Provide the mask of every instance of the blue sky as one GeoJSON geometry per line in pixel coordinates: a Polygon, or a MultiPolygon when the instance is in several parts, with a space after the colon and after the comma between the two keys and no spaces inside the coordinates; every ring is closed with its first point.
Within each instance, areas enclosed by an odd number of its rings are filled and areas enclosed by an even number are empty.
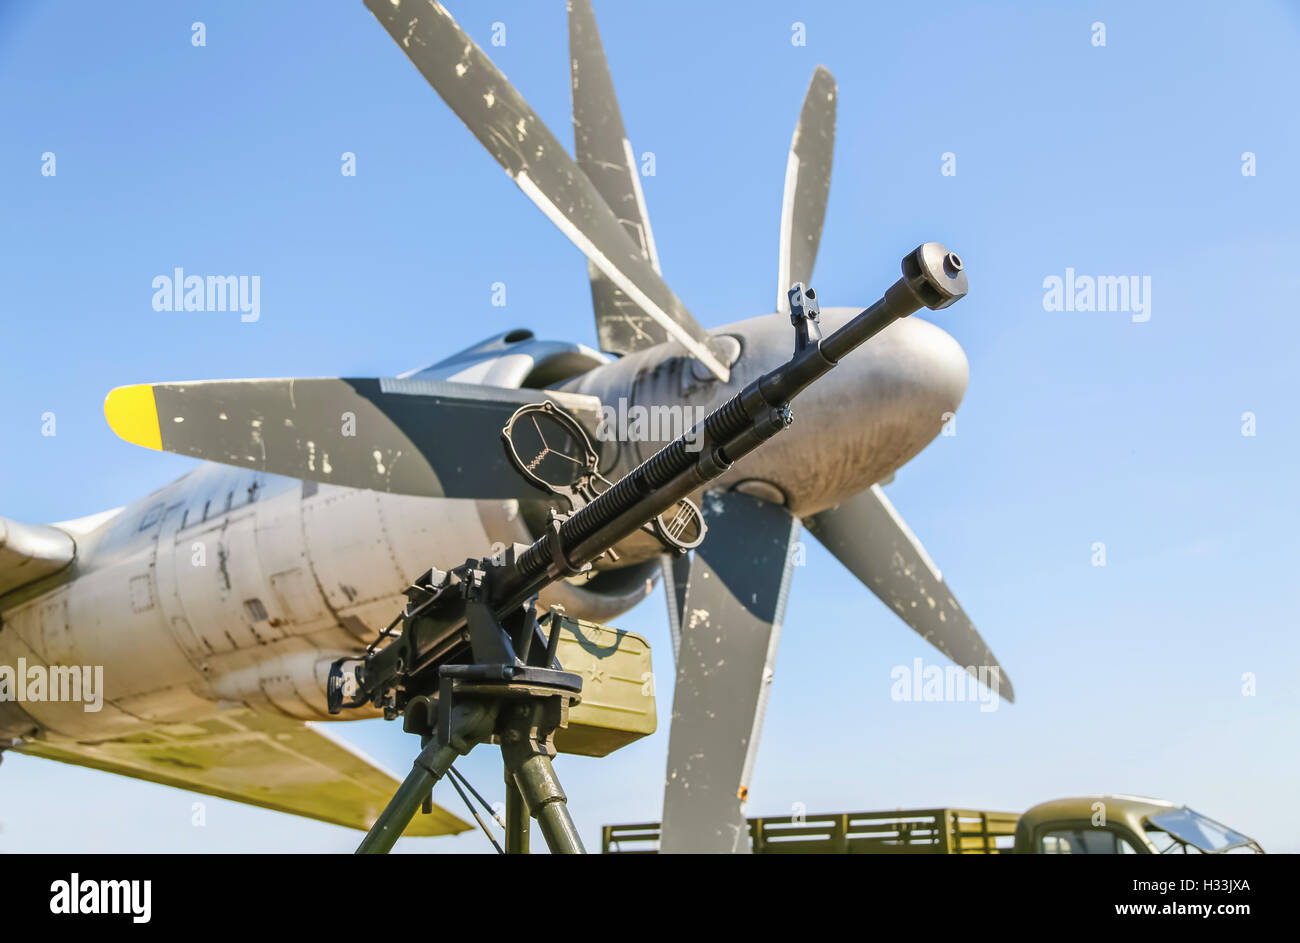
{"type": "MultiPolygon", "coordinates": [[[[1300,428],[1291,396],[1300,343],[1299,125],[1294,118],[1300,15],[1287,4],[939,3],[923,18],[911,5],[802,2],[612,4],[596,10],[633,148],[656,153],[656,175],[642,180],[666,280],[706,327],[771,310],[781,189],[789,140],[812,68],[824,63],[839,80],[838,138],[830,201],[814,283],[824,304],[868,304],[896,275],[902,253],[931,238],[960,251],[972,280],[969,298],[933,318],[962,343],[972,369],[955,436],[939,439],[899,473],[889,493],[1015,681],[1018,704],[985,714],[970,704],[892,702],[890,668],[936,656],[813,541],[793,584],[749,814],[951,806],[1015,810],[1058,796],[1106,791],[1156,795],[1187,803],[1279,850],[1300,851],[1300,617],[1294,591],[1300,544],[1295,486],[1300,428]],[[1140,324],[1123,312],[1044,311],[1043,280],[1070,267],[1080,274],[1151,276],[1151,319],[1140,324]],[[791,45],[793,22],[806,23],[807,46],[791,45]],[[956,154],[956,176],[940,174],[943,153],[956,154]],[[1106,543],[1106,567],[1092,566],[1094,542],[1106,543]],[[1256,176],[1242,176],[1243,153],[1255,154],[1256,176]],[[1096,21],[1105,23],[1106,46],[1091,44],[1096,21]]],[[[140,381],[254,376],[395,375],[512,327],[595,344],[583,258],[511,184],[360,4],[142,3],[119,6],[10,2],[0,9],[0,316],[2,320],[0,514],[33,522],[65,519],[125,503],[185,472],[192,462],[131,447],[109,432],[100,405],[110,387],[140,381]],[[192,272],[261,274],[262,317],[152,311],[150,280],[178,265],[192,272]],[[507,308],[491,307],[490,285],[507,283],[507,308]],[[193,21],[206,23],[207,47],[190,45],[193,21]],[[357,154],[357,176],[340,175],[342,152],[357,154]],[[57,436],[40,436],[44,412],[57,414],[57,436]],[[40,175],[44,152],[56,153],[57,176],[40,175]]],[[[10,755],[0,770],[0,850],[350,850],[357,836],[343,830],[209,799],[206,829],[190,827],[190,794],[10,755]]],[[[618,621],[657,647],[662,731],[602,761],[566,758],[558,767],[589,845],[601,824],[657,818],[673,679],[664,604],[658,595],[618,621]]],[[[564,3],[491,1],[448,6],[563,141],[571,142],[564,3]],[[506,46],[489,46],[494,21],[506,24],[506,46]]],[[[394,725],[369,722],[333,728],[400,772],[415,747],[394,725]]],[[[484,749],[462,765],[479,789],[500,798],[499,758],[484,749]]],[[[478,833],[411,846],[413,850],[484,851],[478,833]]]]}

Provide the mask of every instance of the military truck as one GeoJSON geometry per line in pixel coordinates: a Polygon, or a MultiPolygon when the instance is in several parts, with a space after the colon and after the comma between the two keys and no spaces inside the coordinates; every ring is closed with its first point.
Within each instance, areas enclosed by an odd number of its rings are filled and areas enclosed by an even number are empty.
{"type": "MultiPolygon", "coordinates": [[[[1121,795],[1099,795],[1052,800],[1034,806],[1022,814],[949,808],[749,818],[750,848],[756,854],[1183,854],[1264,853],[1256,841],[1191,809],[1164,800],[1121,795]]],[[[605,826],[602,836],[603,853],[658,853],[659,823],[605,826]]]]}

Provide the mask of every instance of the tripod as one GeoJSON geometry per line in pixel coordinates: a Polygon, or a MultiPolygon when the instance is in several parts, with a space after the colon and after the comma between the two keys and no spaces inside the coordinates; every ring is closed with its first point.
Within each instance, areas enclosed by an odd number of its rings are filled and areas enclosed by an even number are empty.
{"type": "MultiPolygon", "coordinates": [[[[437,696],[416,695],[404,705],[404,730],[421,735],[422,750],[409,773],[357,849],[358,854],[389,852],[419,807],[429,801],[432,787],[448,772],[455,760],[485,741],[500,744],[507,785],[505,852],[528,853],[531,817],[536,818],[551,853],[581,854],[586,853],[567,807],[567,799],[552,766],[554,730],[566,724],[569,707],[580,701],[581,676],[556,669],[521,664],[517,658],[514,663],[440,664],[437,696]]],[[[553,613],[546,650],[546,665],[552,664],[562,621],[553,613]]],[[[493,622],[508,641],[510,633],[493,618],[493,622]]],[[[528,638],[536,629],[536,622],[530,619],[528,638]]],[[[491,614],[484,605],[475,615],[491,614]]]]}

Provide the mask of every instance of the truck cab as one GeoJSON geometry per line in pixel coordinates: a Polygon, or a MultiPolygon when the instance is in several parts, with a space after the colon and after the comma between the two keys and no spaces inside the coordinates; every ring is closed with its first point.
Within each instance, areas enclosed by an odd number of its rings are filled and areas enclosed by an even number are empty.
{"type": "Polygon", "coordinates": [[[1262,847],[1252,839],[1187,807],[1158,799],[1119,795],[1099,795],[1052,800],[1032,807],[1021,816],[1015,829],[1014,850],[1015,854],[1184,854],[1263,853],[1262,847]]]}

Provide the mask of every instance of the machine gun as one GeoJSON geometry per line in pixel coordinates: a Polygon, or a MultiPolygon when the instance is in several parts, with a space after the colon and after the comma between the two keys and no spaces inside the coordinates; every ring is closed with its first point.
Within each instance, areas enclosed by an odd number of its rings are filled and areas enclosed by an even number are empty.
{"type": "Polygon", "coordinates": [[[578,574],[639,529],[649,527],[671,551],[684,552],[704,539],[704,523],[689,497],[792,422],[790,402],[849,353],[896,320],[925,307],[938,310],[964,297],[968,284],[960,259],[938,243],[925,243],[902,259],[902,277],[876,302],[827,337],[820,337],[817,295],[799,282],[789,291],[796,350],[789,361],[758,378],[688,431],[612,485],[597,475],[595,452],[578,422],[549,403],[522,407],[502,432],[508,454],[522,476],[570,501],[569,513],[552,512],[547,531],[530,546],[516,545],[489,558],[471,559],[447,572],[431,569],[410,587],[407,607],[360,659],[342,659],[331,668],[328,689],[330,713],[367,704],[382,708],[389,719],[403,715],[405,730],[420,735],[423,747],[412,770],[358,848],[359,853],[386,853],[456,759],[484,741],[500,744],[507,774],[506,852],[527,851],[530,816],[537,819],[549,849],[556,854],[585,852],[552,765],[554,731],[566,724],[569,708],[581,700],[582,676],[564,671],[555,657],[563,618],[552,610],[545,633],[536,616],[537,593],[555,581],[578,574]],[[566,454],[570,470],[559,484],[539,471],[550,454],[566,454]],[[535,429],[541,450],[521,448],[520,430],[535,429]],[[581,454],[577,460],[552,445],[562,436],[581,454]]]}

